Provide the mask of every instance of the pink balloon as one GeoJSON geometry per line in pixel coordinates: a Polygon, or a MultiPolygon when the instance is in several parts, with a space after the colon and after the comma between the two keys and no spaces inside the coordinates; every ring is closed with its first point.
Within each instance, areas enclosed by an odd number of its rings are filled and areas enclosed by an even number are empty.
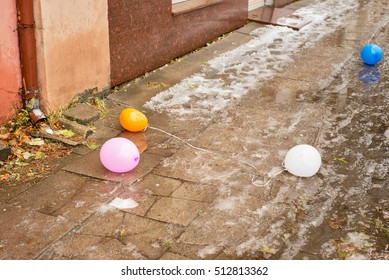
{"type": "Polygon", "coordinates": [[[109,170],[113,172],[120,173],[128,172],[135,168],[138,164],[140,160],[140,156],[139,151],[137,147],[133,142],[128,139],[120,137],[116,137],[109,140],[104,143],[100,151],[100,159],[102,164],[109,170]]]}

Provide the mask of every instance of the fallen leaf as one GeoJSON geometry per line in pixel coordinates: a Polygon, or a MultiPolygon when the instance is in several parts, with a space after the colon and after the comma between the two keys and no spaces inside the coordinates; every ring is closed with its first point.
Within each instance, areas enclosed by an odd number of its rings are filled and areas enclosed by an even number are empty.
{"type": "Polygon", "coordinates": [[[164,83],[160,82],[150,82],[145,85],[149,88],[164,88],[168,87],[168,85],[164,83]]]}
{"type": "Polygon", "coordinates": [[[341,222],[339,221],[332,220],[328,222],[329,226],[333,229],[337,229],[341,228],[341,222]]]}
{"type": "Polygon", "coordinates": [[[20,137],[19,143],[20,142],[22,144],[29,144],[31,140],[31,138],[29,136],[25,135],[21,136],[20,137]]]}
{"type": "Polygon", "coordinates": [[[26,166],[30,164],[19,160],[16,160],[12,162],[13,164],[13,165],[21,167],[22,166],[26,166]]]}
{"type": "Polygon", "coordinates": [[[37,151],[35,154],[35,160],[42,159],[46,158],[45,157],[45,153],[41,152],[42,151],[37,151]]]}
{"type": "Polygon", "coordinates": [[[190,85],[189,83],[188,87],[191,89],[198,88],[199,86],[199,85],[191,83],[190,85]]]}
{"type": "Polygon", "coordinates": [[[126,230],[127,229],[124,229],[120,230],[120,234],[119,232],[120,237],[125,237],[127,235],[126,230]]]}
{"type": "Polygon", "coordinates": [[[28,143],[29,145],[34,146],[41,146],[45,144],[44,140],[41,138],[35,138],[31,139],[28,143]]]}
{"type": "Polygon", "coordinates": [[[23,134],[24,134],[23,129],[22,128],[18,128],[14,133],[14,135],[16,135],[18,137],[23,134]]]}
{"type": "Polygon", "coordinates": [[[19,147],[18,149],[17,147],[16,153],[17,155],[21,155],[25,152],[24,149],[23,149],[19,147]]]}
{"type": "Polygon", "coordinates": [[[335,158],[332,160],[338,161],[342,163],[347,164],[348,163],[346,159],[344,158],[333,157],[335,158]]]}
{"type": "Polygon", "coordinates": [[[92,150],[95,150],[99,147],[96,143],[92,142],[88,142],[87,145],[88,148],[92,150]]]}
{"type": "Polygon", "coordinates": [[[24,152],[22,155],[25,160],[29,160],[33,155],[32,153],[28,152],[24,152]]]}
{"type": "Polygon", "coordinates": [[[0,138],[1,140],[5,140],[9,138],[10,137],[10,133],[3,133],[5,134],[0,134],[0,138]]]}
{"type": "Polygon", "coordinates": [[[263,246],[262,249],[264,252],[271,254],[275,254],[275,250],[267,246],[263,246]]]}
{"type": "Polygon", "coordinates": [[[5,174],[0,176],[0,181],[8,181],[10,176],[9,174],[5,174]]]}
{"type": "Polygon", "coordinates": [[[73,137],[75,134],[74,132],[70,130],[65,129],[63,130],[59,130],[58,133],[67,138],[73,137]]]}

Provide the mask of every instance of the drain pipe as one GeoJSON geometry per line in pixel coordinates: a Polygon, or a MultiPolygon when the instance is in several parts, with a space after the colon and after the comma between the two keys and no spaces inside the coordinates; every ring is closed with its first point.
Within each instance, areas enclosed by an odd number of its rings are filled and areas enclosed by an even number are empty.
{"type": "Polygon", "coordinates": [[[20,48],[21,66],[24,92],[22,97],[23,99],[24,108],[29,112],[30,120],[34,125],[40,121],[47,119],[40,108],[39,95],[39,91],[37,75],[36,43],[35,40],[35,27],[33,11],[33,0],[17,0],[18,22],[18,27],[20,48]]]}

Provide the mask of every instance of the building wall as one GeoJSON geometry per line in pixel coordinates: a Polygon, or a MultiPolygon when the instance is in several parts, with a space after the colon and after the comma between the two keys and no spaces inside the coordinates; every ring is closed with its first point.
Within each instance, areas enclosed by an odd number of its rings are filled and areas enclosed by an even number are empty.
{"type": "Polygon", "coordinates": [[[297,0],[274,0],[274,6],[277,7],[282,7],[295,1],[297,0]]]}
{"type": "Polygon", "coordinates": [[[66,105],[76,96],[87,90],[95,88],[100,91],[110,87],[109,35],[108,30],[107,0],[84,0],[80,1],[74,0],[65,1],[61,0],[34,0],[34,12],[36,27],[38,82],[41,92],[41,101],[42,107],[46,112],[58,109],[62,105],[66,105]]]}
{"type": "Polygon", "coordinates": [[[218,4],[179,15],[173,16],[172,11],[172,0],[108,0],[108,6],[110,41],[111,73],[111,81],[113,86],[122,83],[153,69],[160,67],[174,58],[200,47],[222,34],[233,30],[245,24],[247,19],[248,7],[248,0],[226,0],[218,4]]]}
{"type": "Polygon", "coordinates": [[[14,117],[16,113],[16,108],[20,108],[21,104],[21,98],[18,92],[21,86],[21,77],[20,62],[18,42],[17,23],[16,0],[0,0],[0,81],[0,124],[14,117]]]}

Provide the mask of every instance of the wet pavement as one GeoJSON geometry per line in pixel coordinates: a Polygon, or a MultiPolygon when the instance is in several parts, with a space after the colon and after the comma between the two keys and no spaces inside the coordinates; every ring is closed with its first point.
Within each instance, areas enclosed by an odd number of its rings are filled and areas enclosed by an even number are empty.
{"type": "Polygon", "coordinates": [[[107,97],[108,115],[95,122],[98,129],[93,138],[99,143],[118,135],[130,138],[142,148],[140,164],[131,172],[124,174],[112,174],[101,165],[98,152],[79,147],[59,172],[35,185],[25,186],[1,204],[0,259],[389,259],[389,63],[385,54],[389,52],[389,7],[385,1],[349,1],[337,6],[332,4],[338,1],[319,1],[321,5],[303,7],[316,1],[299,1],[289,6],[307,17],[316,9],[321,14],[311,24],[299,31],[251,23],[210,45],[121,88],[107,97]],[[302,143],[315,146],[322,154],[322,167],[314,177],[300,178],[285,171],[281,173],[283,160],[289,148],[302,143]],[[144,133],[124,133],[118,119],[120,111],[127,107],[134,107],[146,112],[151,125],[144,133]],[[359,50],[370,41],[381,45],[385,58],[376,66],[365,66],[359,57],[359,50]],[[111,203],[118,198],[137,203],[131,208],[119,209],[111,203]]]}

